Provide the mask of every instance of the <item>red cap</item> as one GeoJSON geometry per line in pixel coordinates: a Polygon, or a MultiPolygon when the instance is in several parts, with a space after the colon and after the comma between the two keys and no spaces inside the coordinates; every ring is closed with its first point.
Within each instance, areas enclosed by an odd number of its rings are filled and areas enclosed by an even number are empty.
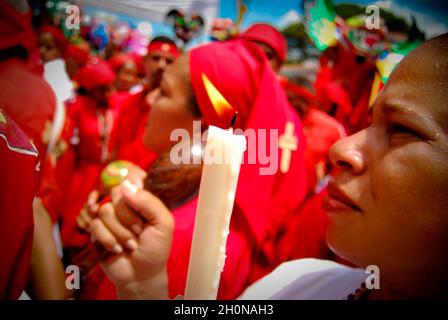
{"type": "Polygon", "coordinates": [[[274,27],[268,24],[262,23],[257,23],[249,27],[245,32],[240,35],[240,38],[247,39],[245,40],[260,42],[270,47],[275,51],[277,56],[282,63],[286,60],[287,44],[285,39],[283,35],[274,27]]]}

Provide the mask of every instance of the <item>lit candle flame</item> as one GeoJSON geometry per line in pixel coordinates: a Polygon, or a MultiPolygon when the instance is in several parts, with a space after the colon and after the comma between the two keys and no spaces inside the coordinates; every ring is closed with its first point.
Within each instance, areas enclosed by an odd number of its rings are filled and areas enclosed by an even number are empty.
{"type": "Polygon", "coordinates": [[[223,117],[225,114],[229,112],[233,114],[235,113],[234,109],[230,104],[223,96],[204,73],[202,73],[202,78],[204,85],[206,91],[211,102],[213,107],[217,113],[219,117],[223,117]]]}

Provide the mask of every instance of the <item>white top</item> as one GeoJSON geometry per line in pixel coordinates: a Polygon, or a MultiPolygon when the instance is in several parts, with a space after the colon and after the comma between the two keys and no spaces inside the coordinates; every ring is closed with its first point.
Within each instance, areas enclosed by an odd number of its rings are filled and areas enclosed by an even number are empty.
{"type": "Polygon", "coordinates": [[[59,58],[51,61],[44,64],[44,78],[49,84],[53,90],[56,96],[58,101],[64,102],[74,96],[74,89],[73,84],[68,75],[66,71],[65,65],[65,61],[59,58]]]}
{"type": "Polygon", "coordinates": [[[367,278],[370,274],[361,269],[355,269],[328,260],[308,259],[300,259],[281,264],[271,273],[247,288],[239,298],[244,300],[336,300],[347,299],[348,295],[355,292],[367,278]]]}

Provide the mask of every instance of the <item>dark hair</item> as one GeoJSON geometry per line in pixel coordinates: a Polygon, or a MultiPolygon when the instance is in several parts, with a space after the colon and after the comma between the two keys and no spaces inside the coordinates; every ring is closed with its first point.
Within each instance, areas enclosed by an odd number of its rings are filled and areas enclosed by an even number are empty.
{"type": "Polygon", "coordinates": [[[175,42],[170,38],[166,36],[158,36],[154,38],[150,41],[150,44],[154,42],[162,42],[167,43],[172,45],[177,46],[175,42]]]}
{"type": "Polygon", "coordinates": [[[13,58],[18,58],[24,60],[28,59],[28,53],[26,49],[22,46],[21,45],[17,45],[17,46],[12,47],[1,50],[0,51],[0,61],[4,61],[13,58]]]}

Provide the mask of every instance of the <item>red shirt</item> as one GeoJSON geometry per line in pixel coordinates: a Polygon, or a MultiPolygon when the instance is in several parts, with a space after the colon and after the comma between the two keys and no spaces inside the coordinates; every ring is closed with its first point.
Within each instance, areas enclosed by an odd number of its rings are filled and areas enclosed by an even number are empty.
{"type": "Polygon", "coordinates": [[[35,146],[39,153],[41,160],[45,158],[48,140],[56,104],[56,98],[50,86],[39,76],[31,72],[25,62],[17,59],[11,59],[4,62],[0,63],[0,104],[2,109],[18,124],[35,146]]]}
{"type": "Polygon", "coordinates": [[[2,184],[0,196],[0,299],[15,299],[19,298],[24,288],[29,269],[33,239],[33,232],[34,226],[32,205],[37,177],[37,171],[38,155],[37,151],[29,141],[25,134],[5,113],[0,110],[0,180],[2,184]]]}

